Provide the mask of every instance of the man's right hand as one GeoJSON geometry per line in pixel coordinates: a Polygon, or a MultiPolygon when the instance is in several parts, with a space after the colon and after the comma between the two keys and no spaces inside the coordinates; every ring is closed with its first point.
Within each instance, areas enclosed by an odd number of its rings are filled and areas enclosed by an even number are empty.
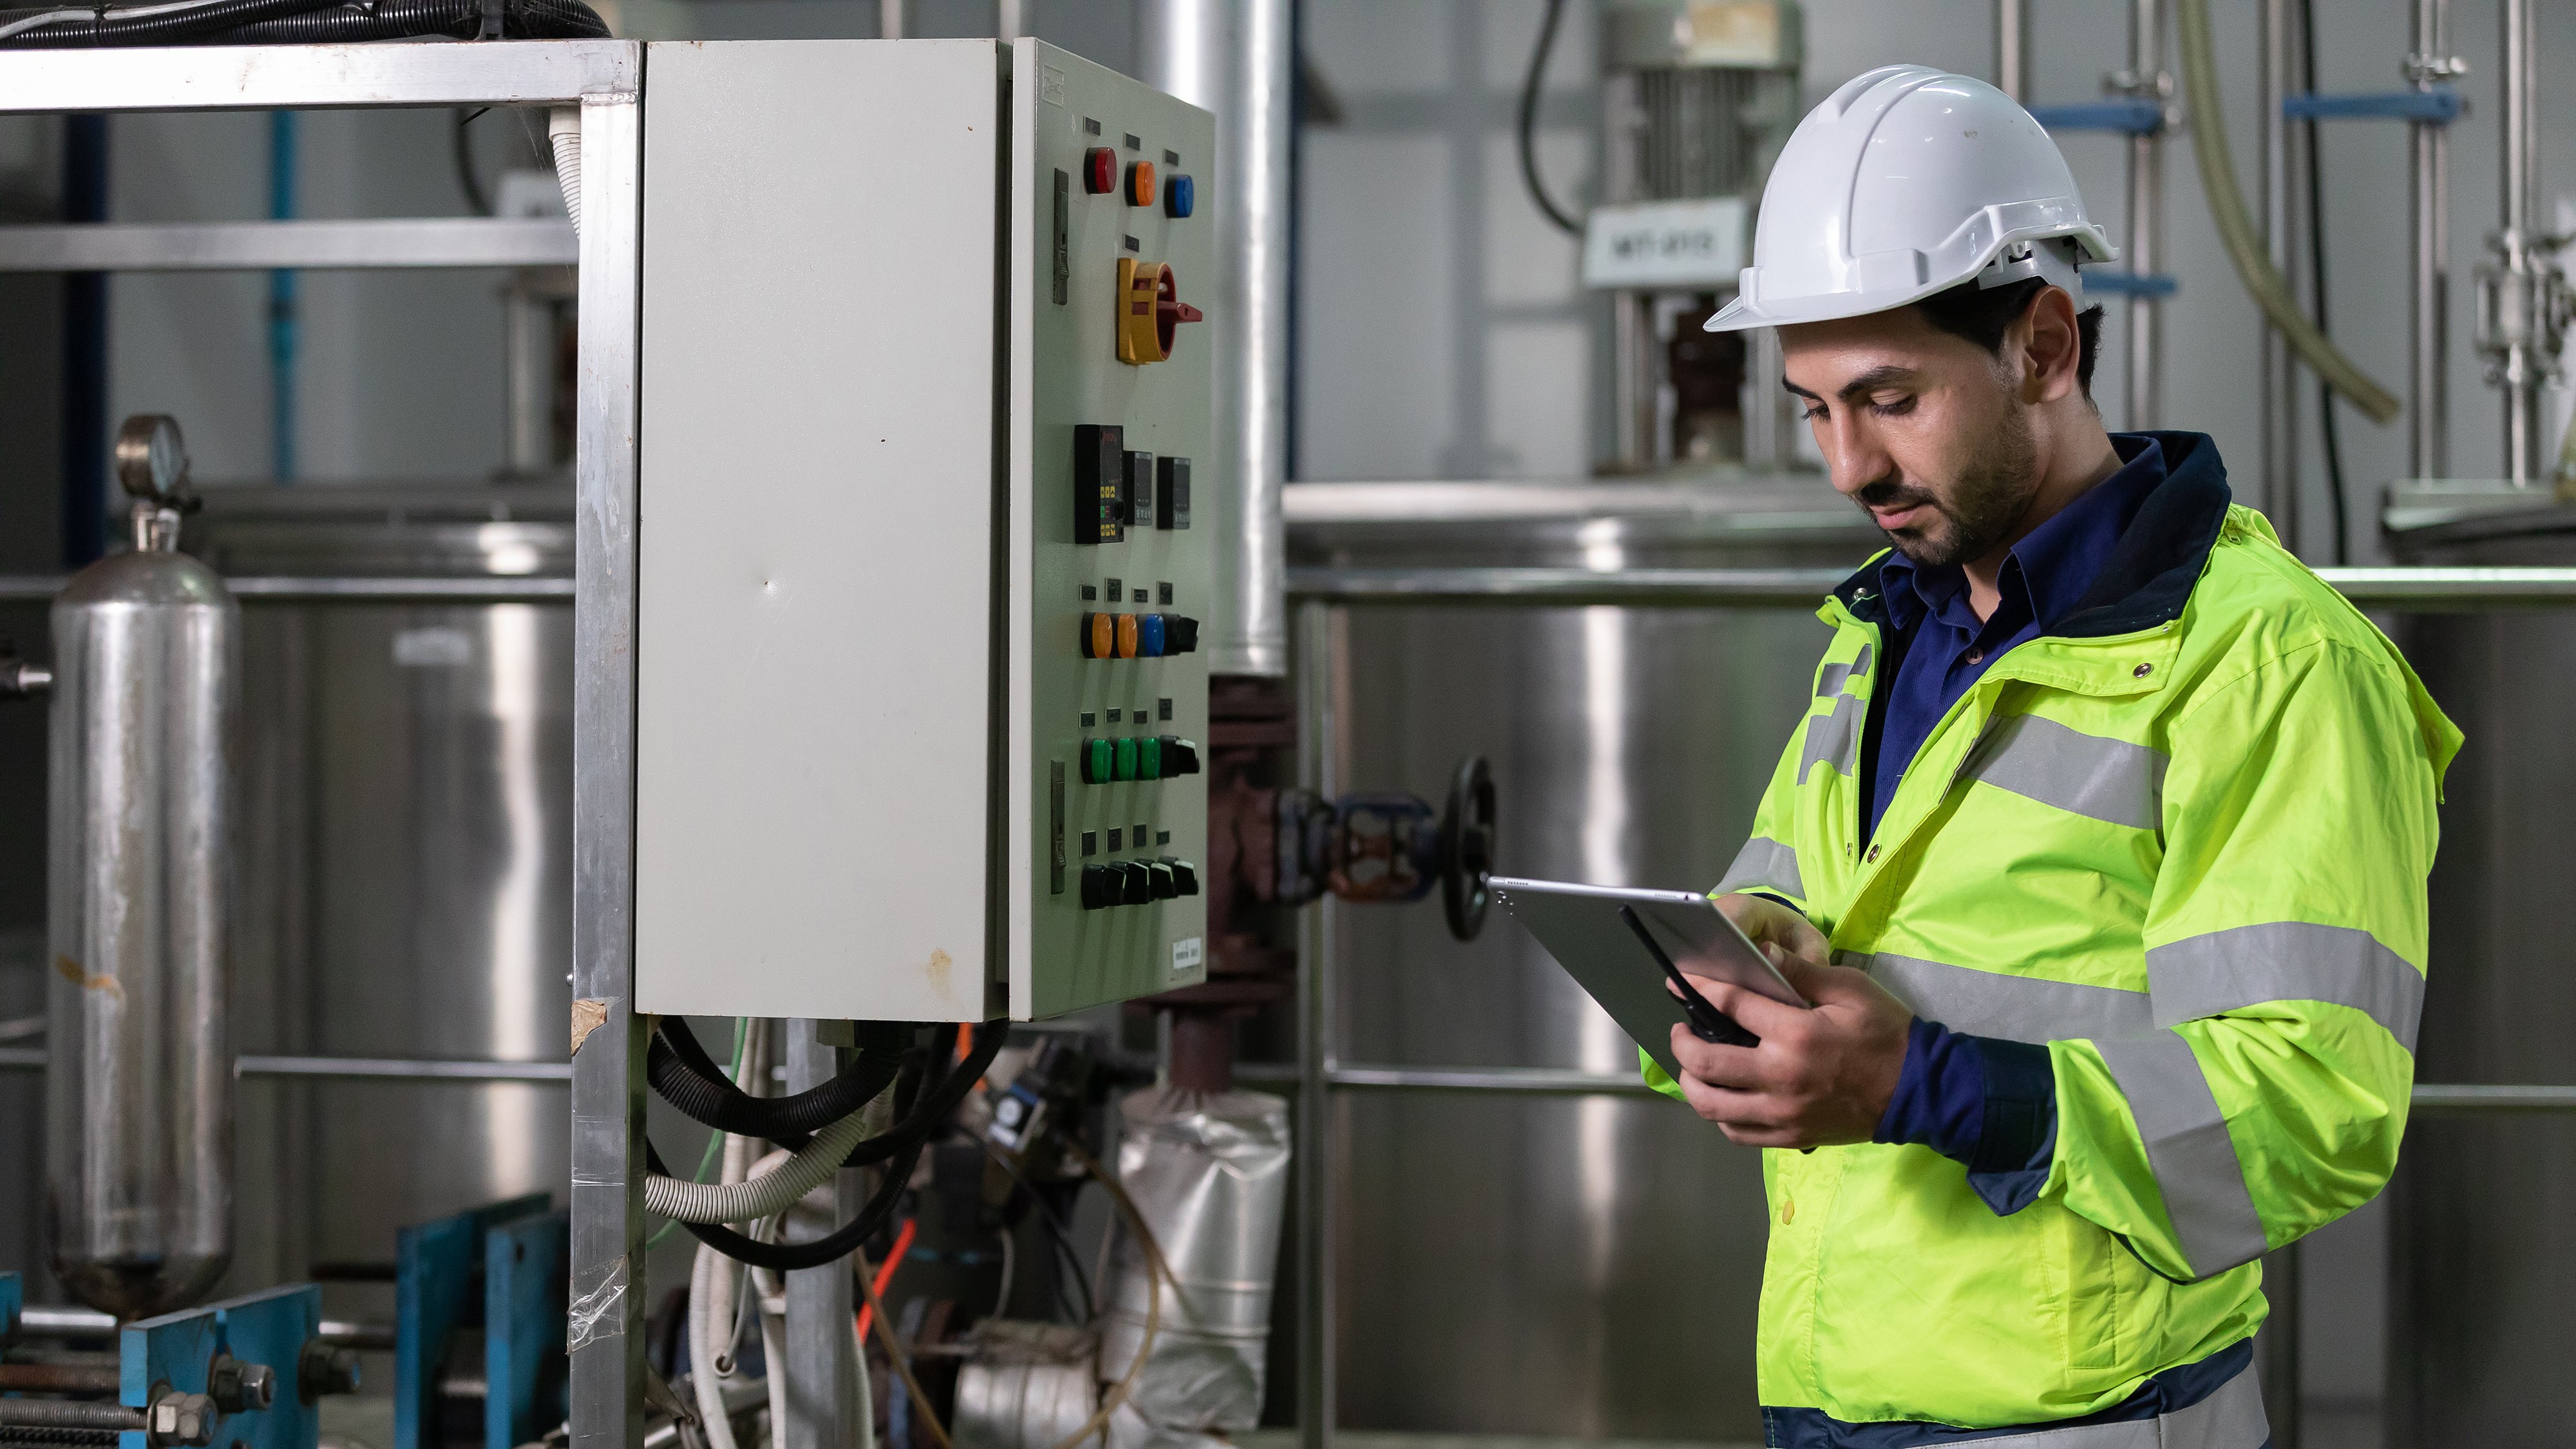
{"type": "Polygon", "coordinates": [[[1767,897],[1738,893],[1716,897],[1716,905],[1756,946],[1788,956],[1795,956],[1820,967],[1828,963],[1830,948],[1826,937],[1801,914],[1767,897]]]}

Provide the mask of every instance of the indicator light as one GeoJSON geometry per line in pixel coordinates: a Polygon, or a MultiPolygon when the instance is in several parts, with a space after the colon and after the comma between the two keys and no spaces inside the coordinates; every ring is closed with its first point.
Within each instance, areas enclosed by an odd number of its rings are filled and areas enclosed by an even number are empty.
{"type": "Polygon", "coordinates": [[[1118,173],[1118,163],[1115,151],[1107,147],[1092,147],[1085,153],[1084,172],[1086,192],[1096,195],[1107,194],[1116,188],[1118,173]]]}
{"type": "Polygon", "coordinates": [[[1156,195],[1156,178],[1153,162],[1139,160],[1129,166],[1127,176],[1127,202],[1133,207],[1149,207],[1154,203],[1156,195]]]}

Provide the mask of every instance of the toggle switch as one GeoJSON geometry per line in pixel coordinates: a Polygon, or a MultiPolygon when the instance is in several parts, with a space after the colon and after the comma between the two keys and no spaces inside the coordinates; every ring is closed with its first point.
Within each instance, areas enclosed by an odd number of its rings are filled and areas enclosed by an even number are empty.
{"type": "Polygon", "coordinates": [[[1200,773],[1200,763],[1195,743],[1175,736],[1160,736],[1157,741],[1158,747],[1157,755],[1160,771],[1158,778],[1169,778],[1200,773]]]}
{"type": "Polygon", "coordinates": [[[1165,655],[1176,655],[1195,652],[1198,640],[1199,620],[1186,616],[1167,614],[1163,616],[1165,627],[1165,655]]]}
{"type": "Polygon", "coordinates": [[[1178,895],[1176,874],[1168,863],[1158,861],[1146,864],[1150,879],[1150,888],[1155,899],[1171,899],[1178,895]]]}
{"type": "Polygon", "coordinates": [[[1143,862],[1119,862],[1112,864],[1112,868],[1120,872],[1122,888],[1118,903],[1129,905],[1148,905],[1154,900],[1150,869],[1143,862]]]}
{"type": "Polygon", "coordinates": [[[1160,857],[1160,863],[1169,869],[1173,875],[1176,893],[1181,896],[1196,896],[1199,892],[1194,866],[1170,856],[1160,857]]]}

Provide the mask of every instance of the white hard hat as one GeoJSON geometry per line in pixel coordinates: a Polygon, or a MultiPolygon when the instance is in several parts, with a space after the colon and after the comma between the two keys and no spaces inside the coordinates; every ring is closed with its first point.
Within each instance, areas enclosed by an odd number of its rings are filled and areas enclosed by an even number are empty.
{"type": "Polygon", "coordinates": [[[1741,271],[1738,295],[1704,324],[1711,333],[1837,319],[1897,308],[1975,278],[1987,287],[2039,275],[2083,301],[2076,265],[2118,259],[2105,231],[2090,220],[2065,160],[2040,124],[2018,103],[1986,82],[1921,66],[1896,65],[1872,70],[1849,81],[1801,120],[1773,166],[1758,215],[1752,265],[1741,271]]]}

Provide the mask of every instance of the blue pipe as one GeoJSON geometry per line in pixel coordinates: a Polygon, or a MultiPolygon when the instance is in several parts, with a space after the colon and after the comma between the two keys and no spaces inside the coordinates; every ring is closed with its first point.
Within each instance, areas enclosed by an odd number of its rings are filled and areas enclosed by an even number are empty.
{"type": "MultiPolygon", "coordinates": [[[[296,440],[296,409],[298,346],[297,272],[278,268],[269,272],[268,305],[268,345],[271,381],[271,421],[273,472],[277,482],[291,482],[297,475],[296,440]]],[[[297,112],[281,110],[269,114],[269,214],[272,220],[291,220],[296,216],[297,112]]]]}
{"type": "Polygon", "coordinates": [[[2357,94],[2306,94],[2285,96],[2281,104],[2285,118],[2308,120],[2359,119],[2399,119],[2449,125],[2464,113],[2465,103],[2459,92],[2447,86],[2436,86],[2429,89],[2357,94]]]}

